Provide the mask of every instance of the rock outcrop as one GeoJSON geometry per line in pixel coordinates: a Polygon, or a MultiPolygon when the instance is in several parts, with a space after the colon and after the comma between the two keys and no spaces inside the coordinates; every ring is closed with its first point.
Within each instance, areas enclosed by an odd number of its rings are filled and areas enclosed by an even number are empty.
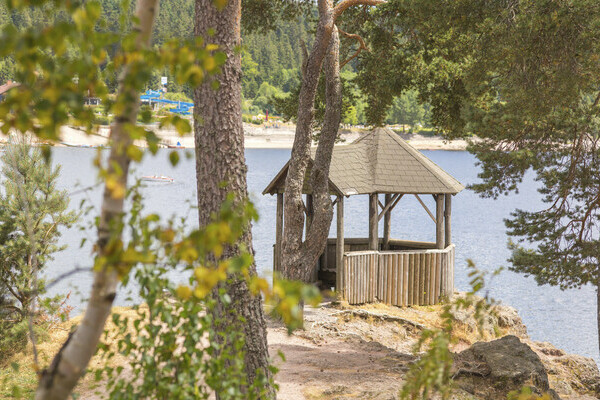
{"type": "Polygon", "coordinates": [[[581,399],[584,394],[591,398],[600,398],[600,373],[596,362],[591,358],[584,357],[579,355],[569,354],[547,342],[541,342],[525,341],[539,357],[547,372],[550,385],[562,398],[574,398],[581,399]]]}
{"type": "MultiPolygon", "coordinates": [[[[497,304],[492,307],[491,313],[485,316],[483,321],[483,325],[479,326],[477,319],[475,317],[475,309],[472,307],[465,309],[460,309],[452,311],[456,325],[461,326],[468,332],[475,333],[481,329],[483,334],[488,338],[493,338],[506,335],[514,335],[522,339],[528,339],[527,329],[518,313],[516,309],[510,306],[501,304],[497,304]]],[[[458,293],[453,296],[459,297],[465,296],[465,293],[458,293]]],[[[450,300],[456,300],[454,297],[450,300]]]]}
{"type": "Polygon", "coordinates": [[[512,334],[490,342],[478,342],[455,356],[455,381],[461,389],[479,398],[505,400],[510,391],[520,391],[522,387],[527,386],[531,388],[533,393],[539,394],[548,393],[554,399],[560,398],[550,387],[548,376],[546,369],[540,358],[529,346],[512,334]]]}

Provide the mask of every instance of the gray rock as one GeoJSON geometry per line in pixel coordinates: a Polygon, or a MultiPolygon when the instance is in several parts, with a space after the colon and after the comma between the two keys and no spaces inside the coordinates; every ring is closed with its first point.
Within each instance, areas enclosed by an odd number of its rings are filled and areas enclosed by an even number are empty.
{"type": "Polygon", "coordinates": [[[497,326],[503,330],[507,330],[511,334],[512,334],[522,339],[528,338],[527,329],[518,313],[516,309],[510,306],[504,305],[496,305],[493,310],[494,315],[497,320],[497,326]]]}
{"type": "MultiPolygon", "coordinates": [[[[471,307],[464,309],[453,310],[454,319],[458,325],[462,325],[469,332],[477,333],[481,328],[481,332],[489,338],[500,337],[506,335],[514,335],[522,339],[528,338],[527,329],[517,311],[513,307],[501,304],[497,304],[492,307],[492,312],[485,315],[482,322],[484,324],[480,327],[475,317],[475,309],[471,307]]],[[[466,293],[456,293],[452,299],[453,300],[459,297],[464,297],[466,293]]]]}
{"type": "Polygon", "coordinates": [[[553,399],[561,399],[550,387],[548,377],[545,368],[537,354],[517,337],[510,335],[490,342],[479,342],[474,344],[469,348],[455,356],[455,370],[454,374],[455,380],[460,388],[478,397],[488,399],[506,399],[509,392],[514,391],[520,391],[522,387],[529,386],[535,394],[549,393],[553,399]]]}
{"type": "Polygon", "coordinates": [[[545,367],[548,374],[551,387],[555,389],[561,396],[567,397],[587,395],[600,399],[600,372],[594,359],[572,354],[568,354],[562,350],[555,347],[551,343],[542,342],[526,341],[533,351],[537,353],[545,367]]]}

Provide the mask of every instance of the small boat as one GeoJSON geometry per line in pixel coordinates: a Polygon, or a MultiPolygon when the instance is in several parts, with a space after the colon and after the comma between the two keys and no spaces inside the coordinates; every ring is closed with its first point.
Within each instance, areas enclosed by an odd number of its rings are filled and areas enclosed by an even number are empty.
{"type": "Polygon", "coordinates": [[[175,148],[179,149],[186,148],[178,141],[176,145],[170,144],[167,145],[168,148],[175,148]]]}
{"type": "Polygon", "coordinates": [[[94,148],[95,146],[87,144],[76,144],[65,142],[59,142],[63,145],[67,147],[82,148],[94,148]]]}
{"type": "Polygon", "coordinates": [[[151,176],[142,176],[141,180],[144,181],[152,182],[171,183],[175,180],[174,179],[170,177],[161,175],[162,176],[158,176],[155,175],[151,176]]]}

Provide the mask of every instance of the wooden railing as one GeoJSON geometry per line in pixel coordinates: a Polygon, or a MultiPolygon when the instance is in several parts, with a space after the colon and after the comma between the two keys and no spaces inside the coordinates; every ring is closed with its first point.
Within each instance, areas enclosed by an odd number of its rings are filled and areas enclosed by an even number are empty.
{"type": "Polygon", "coordinates": [[[344,264],[343,289],[344,297],[351,305],[379,301],[396,306],[437,304],[444,297],[452,295],[454,288],[454,244],[442,250],[382,251],[370,251],[348,252],[344,254],[344,264]]]}

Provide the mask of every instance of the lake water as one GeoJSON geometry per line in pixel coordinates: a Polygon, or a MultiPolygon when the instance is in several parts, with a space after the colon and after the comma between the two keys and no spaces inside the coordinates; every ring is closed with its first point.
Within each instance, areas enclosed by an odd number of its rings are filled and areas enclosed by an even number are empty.
{"type": "MultiPolygon", "coordinates": [[[[597,343],[595,289],[590,286],[577,290],[562,291],[555,287],[537,285],[534,280],[505,270],[489,286],[492,297],[516,308],[527,326],[529,333],[534,340],[548,341],[569,352],[585,355],[600,360],[597,343]]],[[[452,238],[456,246],[456,289],[463,290],[469,287],[465,260],[472,259],[480,269],[491,271],[506,265],[509,254],[503,220],[514,208],[535,209],[542,206],[533,177],[526,177],[519,194],[494,200],[481,198],[467,189],[453,198],[452,217],[452,238]]],[[[252,227],[258,272],[266,277],[270,274],[272,262],[272,246],[274,242],[276,200],[274,196],[262,196],[261,192],[289,158],[290,151],[277,149],[252,149],[246,151],[249,191],[262,218],[252,227]]],[[[188,221],[196,221],[196,211],[189,206],[194,203],[196,187],[194,159],[181,156],[181,163],[174,169],[167,160],[168,150],[161,150],[156,157],[147,157],[133,172],[134,176],[162,174],[174,177],[174,183],[148,185],[143,191],[148,212],[155,212],[165,217],[173,215],[188,216],[188,221]]],[[[95,149],[55,148],[53,152],[54,161],[63,165],[59,186],[71,193],[71,208],[78,208],[84,198],[98,210],[102,190],[98,187],[84,193],[77,192],[78,188],[95,185],[96,173],[92,166],[95,149]]],[[[413,196],[404,196],[392,214],[392,237],[402,239],[435,241],[435,225],[413,196]]],[[[63,233],[62,241],[70,247],[57,256],[47,269],[49,280],[78,266],[87,267],[91,266],[90,246],[79,247],[82,238],[87,237],[88,243],[94,241],[95,233],[94,229],[80,230],[73,229],[63,233]]],[[[477,169],[473,156],[465,152],[425,151],[424,154],[466,185],[477,181],[477,169]]],[[[368,196],[353,196],[346,200],[345,237],[368,237],[368,196]]],[[[80,273],[62,281],[52,288],[52,292],[64,293],[72,291],[71,303],[79,312],[84,301],[81,294],[90,291],[91,273],[80,273]]],[[[121,305],[128,304],[127,295],[120,292],[115,303],[121,305]]],[[[421,196],[430,209],[435,210],[432,196],[421,196]]],[[[335,223],[330,234],[335,235],[335,223]]]]}

